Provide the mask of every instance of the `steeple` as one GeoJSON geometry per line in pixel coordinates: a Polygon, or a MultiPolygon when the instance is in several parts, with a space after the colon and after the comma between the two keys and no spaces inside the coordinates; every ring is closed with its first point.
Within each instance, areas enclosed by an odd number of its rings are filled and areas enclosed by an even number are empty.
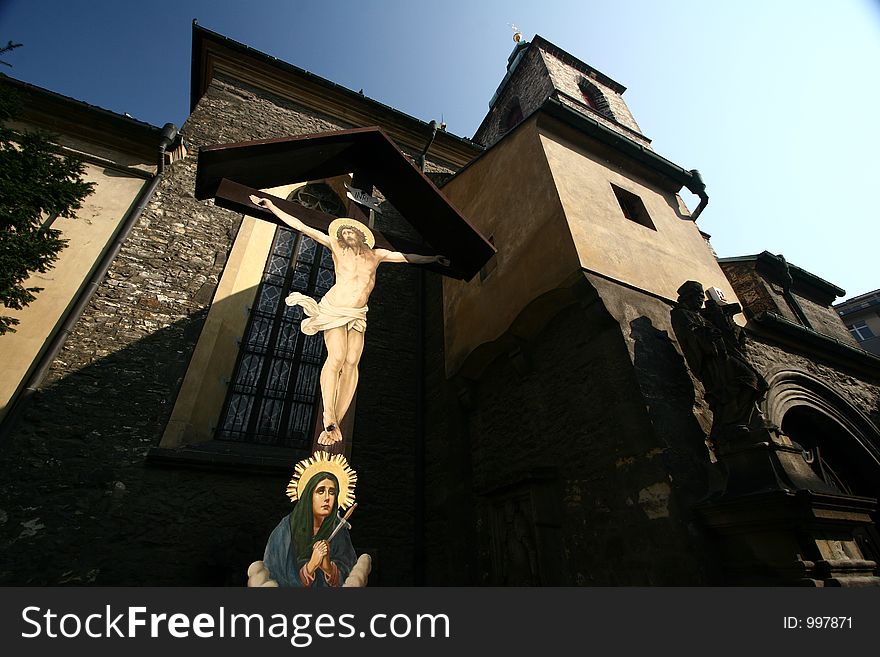
{"type": "Polygon", "coordinates": [[[488,113],[474,135],[474,141],[489,147],[542,105],[548,98],[552,98],[643,146],[650,147],[650,139],[644,136],[622,97],[625,87],[536,34],[530,42],[518,41],[508,59],[507,71],[490,102],[488,113]]]}

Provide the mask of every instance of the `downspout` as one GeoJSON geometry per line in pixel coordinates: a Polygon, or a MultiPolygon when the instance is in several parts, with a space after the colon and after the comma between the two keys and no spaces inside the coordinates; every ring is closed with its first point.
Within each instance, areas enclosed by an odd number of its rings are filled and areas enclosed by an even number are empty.
{"type": "Polygon", "coordinates": [[[414,585],[424,587],[426,579],[426,495],[425,491],[426,477],[426,383],[425,379],[426,371],[425,360],[427,356],[426,325],[426,300],[427,272],[422,268],[418,268],[417,277],[417,341],[418,347],[416,390],[416,441],[414,447],[414,477],[415,481],[414,502],[414,585]]]}
{"type": "MultiPolygon", "coordinates": [[[[426,466],[426,373],[425,361],[427,348],[426,337],[426,290],[427,284],[426,271],[422,268],[418,268],[417,279],[417,315],[416,338],[417,344],[416,409],[416,441],[414,447],[414,478],[415,482],[413,527],[414,531],[413,562],[414,585],[423,586],[426,580],[426,496],[425,492],[426,466]]],[[[437,135],[438,127],[445,130],[445,122],[438,126],[436,120],[431,120],[429,124],[431,134],[421,153],[416,158],[417,167],[424,173],[426,169],[426,156],[437,135]]]]}
{"type": "Polygon", "coordinates": [[[706,187],[698,170],[694,169],[690,171],[691,175],[691,182],[685,185],[687,189],[696,195],[700,198],[700,202],[691,216],[691,220],[695,222],[701,213],[708,204],[709,198],[706,192],[706,187]]]}
{"type": "Polygon", "coordinates": [[[422,152],[417,156],[416,160],[418,168],[424,173],[426,168],[426,156],[436,136],[438,129],[438,123],[434,120],[430,120],[429,127],[431,130],[431,134],[422,152]]]}
{"type": "Polygon", "coordinates": [[[103,253],[86,284],[82,287],[70,309],[67,313],[59,330],[57,330],[33,367],[23,388],[0,423],[0,444],[8,437],[24,409],[39,387],[70,333],[105,276],[135,224],[140,217],[158,185],[164,170],[164,158],[167,148],[178,138],[178,129],[173,123],[166,123],[162,130],[158,148],[157,172],[139,195],[134,206],[128,212],[116,234],[113,241],[103,253]]]}

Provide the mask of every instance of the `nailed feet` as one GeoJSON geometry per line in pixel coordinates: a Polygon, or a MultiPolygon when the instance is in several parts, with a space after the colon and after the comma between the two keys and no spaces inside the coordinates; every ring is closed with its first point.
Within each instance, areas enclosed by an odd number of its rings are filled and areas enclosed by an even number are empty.
{"type": "Polygon", "coordinates": [[[325,430],[321,432],[318,438],[318,443],[322,445],[332,445],[342,440],[342,435],[337,423],[333,422],[325,425],[325,430]]]}

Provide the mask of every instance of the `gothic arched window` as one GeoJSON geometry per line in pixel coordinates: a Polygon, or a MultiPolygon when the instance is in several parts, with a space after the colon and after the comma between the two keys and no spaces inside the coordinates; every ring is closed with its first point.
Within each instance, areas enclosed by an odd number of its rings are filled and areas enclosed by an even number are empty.
{"type": "Polygon", "coordinates": [[[581,91],[582,101],[591,108],[600,114],[612,119],[615,118],[611,109],[610,104],[602,91],[593,83],[585,78],[581,78],[578,84],[579,90],[581,91]]]}
{"type": "MultiPolygon", "coordinates": [[[[322,335],[304,336],[299,329],[303,314],[300,306],[286,306],[284,298],[295,290],[319,300],[335,282],[331,252],[310,238],[292,229],[278,226],[242,340],[234,372],[216,433],[218,439],[259,443],[308,450],[311,444],[319,395],[318,382],[324,350],[322,335]]],[[[344,216],[345,208],[330,187],[322,183],[311,183],[293,191],[288,199],[335,216],[344,216]]]]}

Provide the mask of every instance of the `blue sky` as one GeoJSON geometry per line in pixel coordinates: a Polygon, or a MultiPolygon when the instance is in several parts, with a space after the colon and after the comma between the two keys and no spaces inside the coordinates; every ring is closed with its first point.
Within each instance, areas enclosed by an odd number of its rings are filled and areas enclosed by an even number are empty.
{"type": "MultiPolygon", "coordinates": [[[[735,2],[594,0],[526,2],[511,0],[429,2],[394,0],[155,0],[149,3],[126,0],[0,0],[0,41],[19,41],[25,46],[6,56],[3,73],[69,96],[158,125],[184,122],[189,105],[191,20],[195,17],[203,26],[425,120],[445,118],[449,132],[472,137],[501,78],[513,43],[509,23],[516,23],[527,39],[537,33],[628,87],[624,98],[656,151],[682,166],[701,170],[711,199],[699,222],[721,258],[769,250],[856,295],[880,287],[876,263],[880,213],[871,199],[880,182],[880,132],[875,124],[880,114],[880,4],[875,0],[739,0],[735,2]]],[[[684,192],[691,209],[696,201],[684,192]]]]}

